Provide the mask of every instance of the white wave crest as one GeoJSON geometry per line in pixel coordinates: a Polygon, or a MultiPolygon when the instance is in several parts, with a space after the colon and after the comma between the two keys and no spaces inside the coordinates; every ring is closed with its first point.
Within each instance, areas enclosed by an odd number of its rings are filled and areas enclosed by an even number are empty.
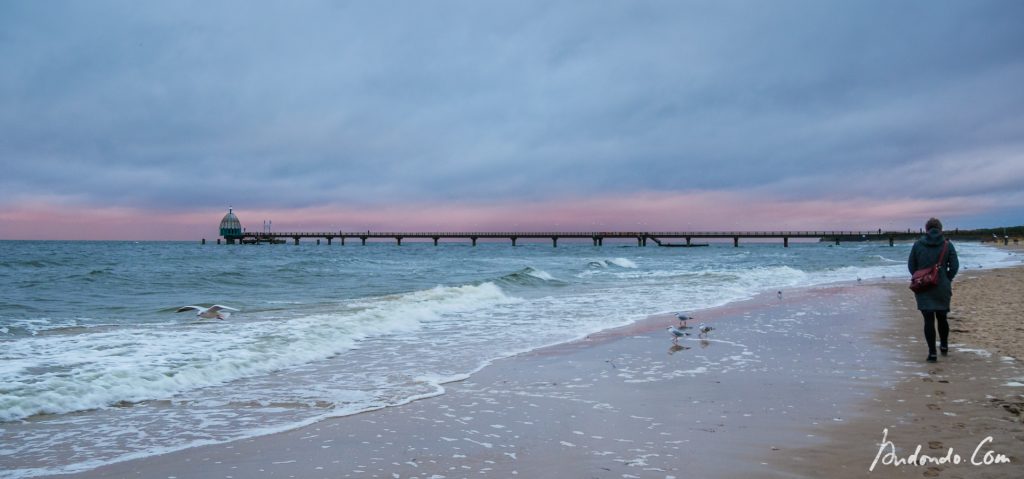
{"type": "Polygon", "coordinates": [[[536,278],[541,279],[547,281],[556,281],[557,279],[547,272],[536,268],[530,267],[525,270],[525,273],[536,278]]]}
{"type": "Polygon", "coordinates": [[[427,290],[376,298],[344,311],[317,313],[289,320],[273,320],[244,323],[239,321],[196,327],[181,326],[157,329],[128,328],[79,335],[74,342],[59,337],[39,336],[8,344],[0,370],[4,382],[0,400],[0,421],[12,421],[44,413],[57,414],[99,408],[120,403],[169,398],[179,393],[324,359],[355,346],[364,338],[413,333],[423,324],[452,314],[478,311],[519,300],[508,296],[494,283],[485,283],[478,285],[440,286],[427,290]]]}
{"type": "Polygon", "coordinates": [[[631,260],[626,258],[618,257],[619,258],[603,259],[589,262],[589,265],[595,267],[606,268],[612,265],[622,268],[634,269],[639,266],[631,260]]]}

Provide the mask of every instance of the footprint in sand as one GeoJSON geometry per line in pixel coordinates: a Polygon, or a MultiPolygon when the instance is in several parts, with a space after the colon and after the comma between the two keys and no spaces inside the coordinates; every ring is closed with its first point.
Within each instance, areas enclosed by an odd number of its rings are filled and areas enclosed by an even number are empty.
{"type": "Polygon", "coordinates": [[[938,397],[943,397],[947,394],[945,392],[940,390],[936,390],[933,394],[938,397]]]}
{"type": "Polygon", "coordinates": [[[940,469],[936,467],[930,467],[922,474],[926,477],[936,477],[940,475],[941,469],[940,469]]]}
{"type": "Polygon", "coordinates": [[[943,443],[940,441],[929,441],[928,445],[930,449],[940,449],[943,447],[943,443]]]}
{"type": "Polygon", "coordinates": [[[927,408],[930,410],[937,411],[942,409],[937,405],[935,404],[927,404],[927,408]]]}

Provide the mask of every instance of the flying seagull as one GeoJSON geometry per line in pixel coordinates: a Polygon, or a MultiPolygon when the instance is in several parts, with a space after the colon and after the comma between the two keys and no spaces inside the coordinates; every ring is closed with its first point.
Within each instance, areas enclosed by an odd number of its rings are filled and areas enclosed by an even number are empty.
{"type": "Polygon", "coordinates": [[[689,336],[689,334],[681,329],[673,326],[669,326],[666,330],[670,331],[673,336],[673,342],[677,342],[680,338],[685,336],[689,336]]]}
{"type": "Polygon", "coordinates": [[[235,312],[240,311],[237,309],[220,305],[215,305],[208,307],[191,305],[187,306],[183,306],[175,311],[179,313],[192,310],[196,311],[196,316],[205,319],[218,319],[223,320],[230,316],[230,312],[235,312]]]}

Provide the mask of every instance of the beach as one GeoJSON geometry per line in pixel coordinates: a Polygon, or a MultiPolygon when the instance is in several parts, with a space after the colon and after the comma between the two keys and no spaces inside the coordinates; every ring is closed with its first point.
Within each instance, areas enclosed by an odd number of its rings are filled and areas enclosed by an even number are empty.
{"type": "Polygon", "coordinates": [[[290,477],[307,478],[390,477],[1022,477],[1024,434],[1020,419],[1022,369],[1011,351],[1020,330],[1005,326],[1005,334],[981,333],[998,330],[1020,306],[1012,296],[1024,279],[1024,268],[966,271],[956,283],[950,355],[928,365],[912,294],[899,282],[872,282],[787,291],[782,299],[770,294],[700,312],[699,317],[716,328],[703,340],[692,336],[674,344],[664,328],[676,320],[664,316],[498,361],[465,380],[446,384],[445,394],[399,406],[323,421],[291,431],[112,464],[69,477],[290,477]],[[923,454],[962,456],[962,464],[894,465],[885,460],[910,455],[919,443],[923,454]],[[987,450],[1007,456],[1009,464],[970,465],[972,452],[989,436],[977,458],[984,463],[987,450]],[[893,444],[893,455],[877,458],[884,433],[893,444]]]}
{"type": "Polygon", "coordinates": [[[912,294],[904,293],[899,285],[892,285],[894,320],[879,341],[900,353],[900,361],[892,365],[904,379],[882,390],[871,400],[860,404],[861,419],[844,426],[826,428],[821,431],[830,441],[825,445],[803,449],[790,461],[784,461],[784,469],[799,477],[814,477],[817,471],[828,470],[830,477],[898,477],[1009,478],[1024,477],[1024,427],[1021,422],[1024,404],[1024,372],[1021,368],[1023,333],[1019,312],[1024,305],[1020,292],[1024,290],[1024,267],[984,271],[963,268],[955,281],[950,323],[950,354],[934,365],[923,362],[927,351],[912,294]],[[935,458],[961,459],[959,464],[929,462],[923,466],[886,465],[885,460],[907,459],[919,445],[923,454],[935,458]],[[995,456],[985,457],[989,451],[1005,455],[1011,462],[1007,464],[985,464],[995,456]],[[891,447],[881,447],[885,432],[891,447]],[[872,472],[868,468],[877,456],[878,461],[872,472]]]}

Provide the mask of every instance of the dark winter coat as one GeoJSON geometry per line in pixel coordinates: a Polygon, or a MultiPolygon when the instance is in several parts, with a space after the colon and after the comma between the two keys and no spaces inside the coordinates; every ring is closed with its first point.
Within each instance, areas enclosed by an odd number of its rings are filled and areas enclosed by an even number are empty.
{"type": "MultiPolygon", "coordinates": [[[[959,268],[958,258],[954,246],[950,241],[943,263],[940,267],[939,282],[937,286],[927,291],[915,293],[918,309],[924,311],[949,311],[952,293],[951,284],[959,268]]],[[[945,240],[940,229],[931,229],[913,245],[908,260],[908,268],[911,274],[920,269],[930,267],[937,263],[945,240]]]]}

